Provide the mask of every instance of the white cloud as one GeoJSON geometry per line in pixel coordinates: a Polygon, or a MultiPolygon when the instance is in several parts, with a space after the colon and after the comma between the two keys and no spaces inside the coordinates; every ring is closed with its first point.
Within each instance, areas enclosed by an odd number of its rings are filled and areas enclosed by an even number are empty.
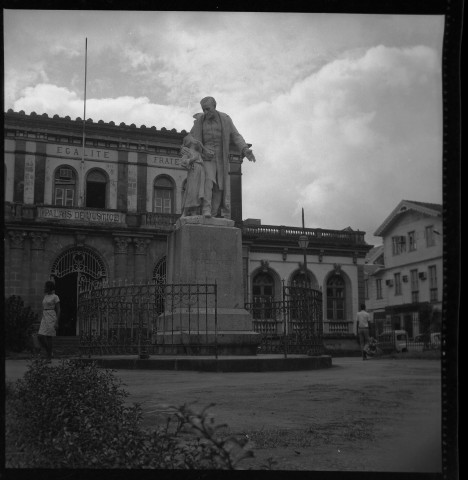
{"type": "MultiPolygon", "coordinates": [[[[440,41],[444,21],[414,17],[330,15],[230,14],[175,12],[154,12],[154,16],[121,12],[114,24],[106,24],[107,15],[80,17],[79,28],[69,25],[73,34],[58,43],[60,31],[54,33],[57,54],[73,55],[82,36],[89,35],[91,48],[88,90],[87,115],[95,120],[189,130],[192,124],[192,114],[199,110],[199,100],[206,95],[216,96],[219,110],[229,113],[240,132],[253,147],[258,163],[243,162],[244,217],[262,218],[264,223],[299,225],[301,206],[305,208],[308,226],[336,229],[350,225],[372,234],[383,219],[402,198],[441,202],[441,58],[425,29],[436,26],[434,37],[440,41]],[[87,25],[100,26],[88,35],[87,25]]],[[[41,58],[39,48],[27,51],[27,62],[33,69],[21,68],[10,41],[6,63],[15,65],[6,70],[6,105],[27,112],[83,116],[82,81],[78,64],[48,64],[31,61],[34,57],[41,58]]],[[[25,39],[10,27],[11,35],[25,39]]]]}
{"type": "Polygon", "coordinates": [[[59,44],[57,45],[51,45],[51,49],[50,54],[55,55],[63,57],[73,58],[83,56],[83,51],[78,50],[77,48],[70,48],[67,46],[59,44]]]}
{"type": "Polygon", "coordinates": [[[311,223],[316,227],[339,229],[350,225],[357,229],[366,230],[370,238],[386,214],[403,198],[441,202],[441,117],[426,119],[437,114],[423,87],[428,81],[437,82],[440,70],[435,53],[427,48],[398,49],[379,46],[360,53],[353,52],[324,66],[320,71],[295,84],[289,93],[279,96],[272,102],[249,107],[238,122],[239,129],[253,144],[259,162],[253,166],[244,163],[244,217],[263,217],[265,223],[298,224],[301,206],[305,208],[311,223]],[[408,130],[402,146],[394,128],[408,130]],[[378,219],[370,213],[375,209],[374,205],[379,205],[379,211],[385,211],[378,219]]]}

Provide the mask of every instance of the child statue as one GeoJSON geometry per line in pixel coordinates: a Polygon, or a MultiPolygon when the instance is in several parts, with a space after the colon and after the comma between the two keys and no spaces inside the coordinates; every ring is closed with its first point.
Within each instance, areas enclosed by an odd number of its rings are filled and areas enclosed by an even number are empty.
{"type": "Polygon", "coordinates": [[[190,134],[184,137],[182,146],[180,150],[182,157],[180,165],[188,170],[184,194],[182,200],[182,217],[200,215],[202,203],[204,197],[205,179],[205,171],[203,161],[201,154],[203,150],[203,145],[190,134]]]}

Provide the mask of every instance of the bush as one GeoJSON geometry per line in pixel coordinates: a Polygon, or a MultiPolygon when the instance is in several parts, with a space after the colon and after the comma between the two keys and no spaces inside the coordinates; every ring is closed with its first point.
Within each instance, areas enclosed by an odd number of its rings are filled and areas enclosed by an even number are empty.
{"type": "Polygon", "coordinates": [[[199,415],[186,406],[173,408],[165,426],[151,431],[141,428],[142,413],[140,405],[125,406],[125,399],[128,395],[110,370],[99,370],[95,364],[85,364],[77,360],[64,361],[58,366],[53,366],[38,358],[32,361],[23,379],[17,382],[12,403],[15,420],[15,430],[12,434],[16,439],[16,444],[24,453],[22,467],[61,468],[188,468],[233,469],[240,460],[252,454],[245,446],[246,441],[240,441],[233,437],[225,439],[217,437],[218,428],[207,416],[206,409],[199,415]]]}
{"type": "Polygon", "coordinates": [[[26,348],[34,330],[34,325],[37,321],[38,315],[33,312],[30,307],[24,307],[24,303],[21,297],[13,295],[5,300],[5,346],[6,350],[11,350],[15,352],[21,352],[26,348]]]}

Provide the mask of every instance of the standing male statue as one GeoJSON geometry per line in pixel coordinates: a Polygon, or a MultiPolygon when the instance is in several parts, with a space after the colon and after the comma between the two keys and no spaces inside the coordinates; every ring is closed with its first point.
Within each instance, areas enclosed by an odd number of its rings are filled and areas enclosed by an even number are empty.
{"type": "Polygon", "coordinates": [[[220,207],[223,218],[231,218],[230,184],[229,171],[229,146],[231,142],[238,148],[241,153],[242,157],[246,157],[251,161],[255,162],[255,157],[243,138],[238,132],[230,117],[226,114],[216,110],[216,100],[212,97],[205,97],[200,102],[203,112],[194,115],[195,121],[190,132],[194,138],[200,141],[203,146],[202,154],[205,171],[205,178],[204,197],[202,203],[202,214],[206,217],[217,216],[220,207]]]}

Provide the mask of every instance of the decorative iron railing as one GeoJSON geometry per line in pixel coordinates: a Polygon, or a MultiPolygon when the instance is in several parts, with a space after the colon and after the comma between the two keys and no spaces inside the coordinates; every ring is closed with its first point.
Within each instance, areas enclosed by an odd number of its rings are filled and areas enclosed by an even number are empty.
{"type": "Polygon", "coordinates": [[[246,303],[245,308],[252,314],[254,330],[262,335],[260,353],[281,353],[322,354],[324,350],[323,339],[322,300],[322,292],[308,287],[296,286],[283,286],[283,300],[277,301],[270,297],[254,297],[252,302],[246,303]]]}
{"type": "Polygon", "coordinates": [[[142,358],[146,358],[150,355],[183,353],[200,354],[213,353],[217,356],[217,284],[152,284],[111,286],[93,289],[80,293],[78,303],[78,317],[80,337],[80,350],[82,354],[94,355],[117,354],[137,354],[142,358]]]}
{"type": "Polygon", "coordinates": [[[165,227],[169,230],[172,230],[177,220],[180,216],[180,214],[164,214],[148,212],[142,215],[144,225],[149,226],[165,227]]]}

